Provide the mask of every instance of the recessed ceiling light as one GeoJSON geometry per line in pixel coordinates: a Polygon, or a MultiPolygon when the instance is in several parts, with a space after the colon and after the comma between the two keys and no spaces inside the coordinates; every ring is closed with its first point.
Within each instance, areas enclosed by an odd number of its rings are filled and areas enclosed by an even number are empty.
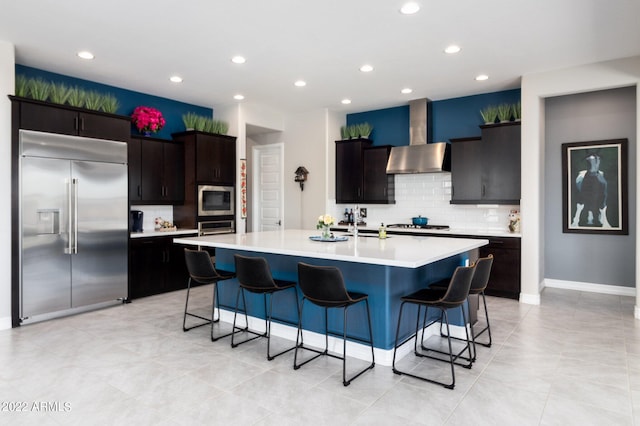
{"type": "Polygon", "coordinates": [[[402,94],[408,94],[412,93],[412,89],[410,88],[403,88],[401,91],[402,94]]]}
{"type": "Polygon", "coordinates": [[[349,99],[343,99],[341,102],[341,103],[347,105],[345,104],[350,104],[351,102],[351,100],[349,99]]]}
{"type": "Polygon", "coordinates": [[[488,80],[489,77],[488,76],[484,74],[481,74],[475,77],[476,82],[477,81],[483,81],[488,80]]]}
{"type": "Polygon", "coordinates": [[[413,14],[417,13],[420,9],[420,6],[415,2],[408,2],[403,5],[400,10],[401,13],[407,15],[413,14]]]}
{"type": "Polygon", "coordinates": [[[236,94],[235,96],[234,94],[234,99],[239,100],[243,100],[244,98],[244,96],[240,94],[236,94]]]}
{"type": "Polygon", "coordinates": [[[444,49],[444,52],[448,54],[454,54],[460,52],[461,48],[459,46],[455,45],[450,45],[444,49]]]}
{"type": "Polygon", "coordinates": [[[299,80],[295,82],[294,85],[298,87],[302,87],[306,86],[306,82],[302,80],[299,80]]]}
{"type": "Polygon", "coordinates": [[[238,64],[242,64],[246,62],[246,59],[242,56],[235,56],[231,59],[234,63],[238,64]]]}
{"type": "Polygon", "coordinates": [[[170,77],[170,81],[174,83],[179,83],[183,82],[183,79],[179,76],[175,75],[170,77]]]}
{"type": "Polygon", "coordinates": [[[360,67],[360,69],[361,72],[369,72],[373,71],[374,67],[368,64],[366,64],[360,67]]]}
{"type": "Polygon", "coordinates": [[[81,51],[77,53],[77,56],[83,59],[89,59],[87,60],[94,59],[94,55],[91,52],[87,51],[81,51]]]}

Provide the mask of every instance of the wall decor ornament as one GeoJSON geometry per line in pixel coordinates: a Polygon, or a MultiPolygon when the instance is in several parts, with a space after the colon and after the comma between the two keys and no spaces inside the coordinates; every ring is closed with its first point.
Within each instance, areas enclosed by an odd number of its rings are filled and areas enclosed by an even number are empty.
{"type": "Polygon", "coordinates": [[[628,139],[623,139],[567,143],[562,145],[563,205],[563,233],[578,233],[628,235],[628,198],[627,191],[628,169],[628,139]]]}
{"type": "Polygon", "coordinates": [[[247,172],[246,159],[240,159],[240,174],[241,208],[241,218],[247,218],[247,172]]]}

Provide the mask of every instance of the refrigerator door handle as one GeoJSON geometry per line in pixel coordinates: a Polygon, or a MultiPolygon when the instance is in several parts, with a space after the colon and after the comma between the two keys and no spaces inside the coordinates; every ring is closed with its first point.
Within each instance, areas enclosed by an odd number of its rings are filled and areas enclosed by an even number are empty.
{"type": "Polygon", "coordinates": [[[68,180],[66,181],[68,193],[67,200],[67,207],[68,225],[67,229],[68,239],[67,246],[64,250],[64,254],[72,254],[73,252],[73,198],[73,185],[72,181],[68,180]]]}
{"type": "Polygon", "coordinates": [[[74,202],[73,211],[73,249],[72,253],[77,255],[78,251],[78,179],[72,179],[73,190],[74,188],[73,195],[73,204],[74,202]]]}

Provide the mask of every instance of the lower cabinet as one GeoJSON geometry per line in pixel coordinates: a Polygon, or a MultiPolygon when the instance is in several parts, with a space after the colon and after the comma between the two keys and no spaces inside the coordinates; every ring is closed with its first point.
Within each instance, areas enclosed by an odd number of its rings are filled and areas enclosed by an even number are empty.
{"type": "Polygon", "coordinates": [[[507,238],[489,237],[489,245],[480,248],[479,253],[482,258],[490,254],[494,255],[494,260],[488,285],[485,291],[486,295],[505,297],[518,300],[521,288],[521,277],[520,273],[521,259],[521,243],[520,238],[505,237],[507,238]]]}
{"type": "Polygon", "coordinates": [[[188,274],[184,258],[184,247],[173,243],[173,236],[169,237],[147,237],[130,239],[129,250],[130,255],[129,274],[129,298],[133,299],[187,288],[188,274]]]}
{"type": "Polygon", "coordinates": [[[485,257],[492,253],[494,260],[490,276],[489,282],[485,291],[486,295],[509,298],[518,300],[521,289],[521,239],[517,237],[492,237],[472,235],[416,233],[404,232],[398,233],[388,230],[387,233],[392,234],[438,237],[464,238],[479,239],[489,239],[489,244],[479,248],[479,257],[485,257]]]}

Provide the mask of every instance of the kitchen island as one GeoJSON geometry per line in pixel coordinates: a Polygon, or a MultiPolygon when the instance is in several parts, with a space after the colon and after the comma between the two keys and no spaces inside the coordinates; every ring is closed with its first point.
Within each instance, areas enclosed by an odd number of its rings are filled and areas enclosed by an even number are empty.
{"type": "MultiPolygon", "coordinates": [[[[349,290],[368,294],[372,317],[374,345],[376,349],[376,362],[385,365],[390,365],[400,304],[400,297],[449,276],[457,266],[463,265],[474,256],[478,248],[487,244],[488,240],[394,235],[382,240],[370,235],[350,236],[347,241],[327,242],[312,241],[309,237],[319,235],[319,231],[299,230],[284,230],[241,234],[228,234],[200,237],[175,238],[173,243],[193,246],[216,247],[216,268],[231,271],[235,270],[233,254],[265,257],[269,263],[273,276],[278,279],[297,281],[297,262],[303,262],[316,265],[337,266],[341,270],[349,290]]],[[[317,341],[323,345],[324,320],[320,309],[309,304],[305,308],[303,321],[306,329],[319,334],[308,337],[305,332],[305,340],[313,345],[317,341]]],[[[297,322],[293,294],[286,292],[274,298],[274,317],[297,322]]],[[[360,338],[368,337],[365,306],[354,306],[349,312],[349,322],[350,334],[360,338]]],[[[235,306],[237,284],[234,280],[220,284],[220,302],[228,307],[235,306]]],[[[265,318],[261,296],[247,294],[250,315],[256,318],[265,318]]],[[[342,330],[342,312],[330,312],[329,329],[338,332],[342,330]]],[[[295,340],[295,328],[285,326],[277,327],[275,323],[271,332],[295,340]]],[[[351,342],[349,354],[367,359],[367,347],[351,342]]],[[[411,315],[403,315],[408,320],[401,325],[401,336],[408,336],[415,327],[415,320],[411,320],[411,315]]],[[[449,318],[456,324],[462,325],[461,315],[453,315],[449,318]]],[[[223,313],[222,318],[231,318],[230,312],[223,313]]],[[[263,327],[262,323],[256,319],[255,327],[263,327]]]]}

